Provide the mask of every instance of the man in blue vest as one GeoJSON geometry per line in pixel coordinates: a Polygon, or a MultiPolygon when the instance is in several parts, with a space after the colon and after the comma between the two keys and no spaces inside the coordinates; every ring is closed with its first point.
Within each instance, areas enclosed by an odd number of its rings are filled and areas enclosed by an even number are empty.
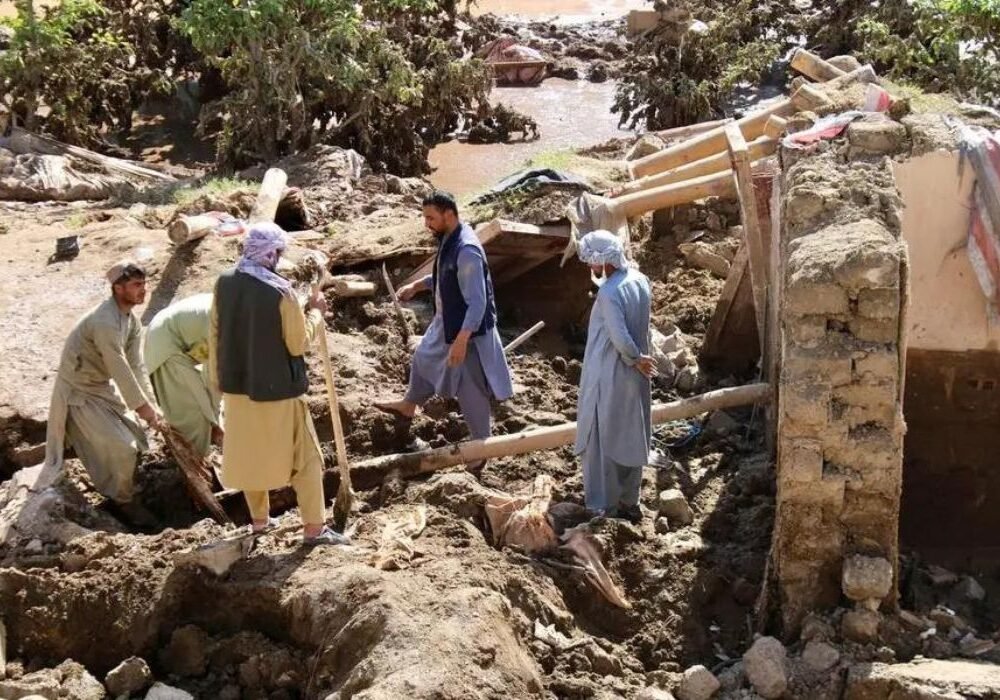
{"type": "Polygon", "coordinates": [[[496,325],[496,312],[492,282],[485,252],[472,228],[460,220],[454,198],[448,193],[436,192],[422,201],[425,224],[438,240],[438,250],[433,273],[398,290],[399,300],[406,301],[423,291],[434,291],[435,316],[413,356],[407,393],[402,400],[375,404],[378,409],[411,420],[419,406],[435,395],[457,399],[473,439],[489,438],[491,430],[491,396],[500,401],[508,399],[513,393],[510,372],[496,325]]]}

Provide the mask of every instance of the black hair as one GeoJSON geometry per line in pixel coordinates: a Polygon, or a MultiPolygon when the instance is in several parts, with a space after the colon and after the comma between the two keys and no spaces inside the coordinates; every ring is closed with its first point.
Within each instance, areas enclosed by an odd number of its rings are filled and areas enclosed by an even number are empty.
{"type": "Polygon", "coordinates": [[[437,190],[430,195],[424,198],[422,203],[424,207],[433,206],[442,212],[451,211],[458,217],[458,207],[453,195],[444,191],[437,190]]]}

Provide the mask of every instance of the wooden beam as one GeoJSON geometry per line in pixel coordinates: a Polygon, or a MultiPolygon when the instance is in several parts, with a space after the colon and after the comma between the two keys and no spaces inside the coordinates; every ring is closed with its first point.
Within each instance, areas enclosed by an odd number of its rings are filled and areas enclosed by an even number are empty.
{"type": "Polygon", "coordinates": [[[835,79],[847,73],[805,49],[799,48],[793,52],[790,62],[791,68],[813,80],[823,82],[835,79]]]}
{"type": "Polygon", "coordinates": [[[270,168],[266,172],[262,181],[249,221],[251,225],[258,222],[273,222],[279,204],[287,182],[287,174],[279,168],[270,168]]]}
{"type": "Polygon", "coordinates": [[[647,212],[659,210],[713,196],[732,198],[735,194],[735,185],[730,171],[708,175],[633,193],[608,201],[607,205],[609,209],[627,218],[639,216],[647,212]]]}
{"type": "MultiPolygon", "coordinates": [[[[534,429],[512,434],[462,442],[440,448],[413,453],[388,455],[356,463],[352,467],[352,480],[364,489],[375,485],[391,472],[406,478],[461,464],[475,463],[483,460],[558,448],[572,443],[576,436],[576,422],[534,429]]],[[[701,395],[664,404],[657,404],[652,407],[652,424],[658,424],[690,417],[715,410],[752,404],[770,402],[772,395],[771,386],[760,383],[711,391],[701,395]]]]}
{"type": "Polygon", "coordinates": [[[725,129],[732,161],[738,199],[740,206],[744,235],[749,255],[749,264],[759,339],[763,343],[766,336],[767,284],[767,261],[764,254],[756,200],[754,193],[748,146],[739,129],[734,125],[728,125],[725,129]]]}
{"type": "Polygon", "coordinates": [[[747,246],[744,241],[738,249],[713,314],[706,331],[699,355],[709,362],[715,359],[722,359],[733,354],[726,351],[725,339],[732,335],[734,326],[746,326],[733,316],[748,314],[754,317],[749,326],[756,331],[756,322],[751,288],[746,280],[749,254],[747,246]],[[741,298],[745,292],[746,299],[741,298]]]}
{"type": "Polygon", "coordinates": [[[705,132],[732,122],[733,118],[726,118],[717,120],[673,128],[654,132],[655,135],[665,140],[672,140],[687,139],[705,132]]]}
{"type": "MultiPolygon", "coordinates": [[[[641,178],[625,184],[616,191],[616,197],[661,186],[731,169],[731,159],[728,152],[722,152],[694,162],[666,171],[641,178]]],[[[749,144],[751,160],[755,161],[775,153],[778,141],[763,135],[749,144]]]]}

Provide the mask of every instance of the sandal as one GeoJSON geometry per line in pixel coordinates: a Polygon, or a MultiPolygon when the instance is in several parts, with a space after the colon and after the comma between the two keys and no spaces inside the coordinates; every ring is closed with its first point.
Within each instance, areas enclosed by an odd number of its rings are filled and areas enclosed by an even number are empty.
{"type": "Polygon", "coordinates": [[[309,547],[320,545],[345,545],[350,544],[350,539],[346,536],[337,532],[328,526],[324,526],[323,530],[317,535],[313,537],[302,536],[302,546],[309,547]]]}
{"type": "Polygon", "coordinates": [[[262,527],[258,528],[251,524],[251,533],[255,535],[262,535],[270,532],[278,528],[279,522],[277,518],[273,517],[269,517],[266,523],[262,527]]]}

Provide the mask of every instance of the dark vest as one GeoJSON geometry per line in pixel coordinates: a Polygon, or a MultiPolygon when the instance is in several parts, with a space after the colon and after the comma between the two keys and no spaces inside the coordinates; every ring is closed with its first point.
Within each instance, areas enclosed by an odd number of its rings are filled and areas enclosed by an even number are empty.
{"type": "Polygon", "coordinates": [[[302,396],[308,389],[305,358],[290,356],[284,342],[280,310],[281,292],[248,274],[232,270],[220,276],[216,284],[215,297],[218,327],[217,350],[217,369],[220,388],[223,393],[245,395],[255,401],[275,401],[302,396]]]}
{"type": "Polygon", "coordinates": [[[461,330],[468,306],[462,295],[458,279],[458,256],[461,249],[468,246],[476,248],[481,256],[486,290],[486,308],[480,327],[473,333],[473,337],[483,335],[494,328],[496,324],[496,311],[491,276],[484,249],[472,228],[464,223],[460,223],[459,228],[446,237],[439,246],[435,262],[433,276],[435,289],[439,286],[446,343],[452,344],[461,330]]]}

